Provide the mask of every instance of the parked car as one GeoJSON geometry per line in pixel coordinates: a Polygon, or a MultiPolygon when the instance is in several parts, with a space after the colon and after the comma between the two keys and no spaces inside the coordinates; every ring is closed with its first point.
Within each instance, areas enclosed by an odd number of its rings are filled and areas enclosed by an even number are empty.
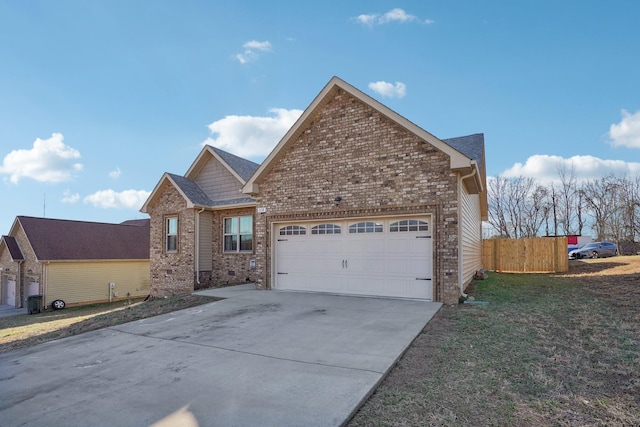
{"type": "Polygon", "coordinates": [[[607,242],[594,242],[585,245],[578,249],[573,250],[569,252],[569,259],[593,258],[597,258],[614,256],[618,256],[618,248],[615,243],[607,242]]]}

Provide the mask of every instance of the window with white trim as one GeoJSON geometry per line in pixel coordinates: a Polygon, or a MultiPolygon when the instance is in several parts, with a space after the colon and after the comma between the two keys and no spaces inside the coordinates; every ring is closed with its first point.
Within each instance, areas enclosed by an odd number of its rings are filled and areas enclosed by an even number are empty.
{"type": "Polygon", "coordinates": [[[306,235],[306,228],[302,226],[296,225],[288,225],[290,226],[281,227],[279,231],[280,236],[281,235],[306,235]]]}
{"type": "Polygon", "coordinates": [[[178,217],[177,216],[173,217],[167,217],[165,223],[165,233],[166,237],[165,242],[165,248],[166,252],[174,252],[174,253],[178,251],[178,217]]]}
{"type": "Polygon", "coordinates": [[[425,231],[429,231],[429,225],[426,221],[415,220],[403,220],[395,222],[390,224],[390,232],[406,232],[425,231]]]}
{"type": "Polygon", "coordinates": [[[223,228],[224,234],[224,252],[252,252],[253,248],[253,216],[243,216],[241,217],[234,217],[224,218],[224,224],[223,228]]]}
{"type": "Polygon", "coordinates": [[[336,234],[341,234],[341,226],[334,224],[329,224],[320,224],[312,227],[311,232],[312,235],[336,234]]]}
{"type": "Polygon", "coordinates": [[[360,233],[379,233],[383,232],[383,227],[382,223],[374,222],[359,222],[361,223],[356,223],[349,226],[349,234],[360,233]]]}

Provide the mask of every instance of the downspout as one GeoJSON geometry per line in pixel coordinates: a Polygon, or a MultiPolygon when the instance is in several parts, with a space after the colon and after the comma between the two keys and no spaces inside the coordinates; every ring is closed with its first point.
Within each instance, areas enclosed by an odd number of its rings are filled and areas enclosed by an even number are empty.
{"type": "Polygon", "coordinates": [[[200,214],[205,210],[204,206],[200,211],[197,212],[196,221],[196,225],[195,248],[195,267],[196,283],[200,286],[199,271],[199,264],[200,248],[199,244],[200,226],[200,214]]]}
{"type": "Polygon", "coordinates": [[[17,287],[18,285],[17,294],[17,298],[19,301],[19,307],[17,308],[23,308],[24,306],[23,301],[23,297],[22,270],[22,265],[24,261],[18,261],[18,270],[17,287]]]}
{"type": "Polygon", "coordinates": [[[47,295],[48,283],[48,267],[50,263],[50,262],[47,261],[46,263],[43,263],[43,282],[45,282],[41,284],[43,293],[41,294],[43,295],[42,300],[43,308],[47,307],[47,303],[46,301],[48,294],[47,295]]]}

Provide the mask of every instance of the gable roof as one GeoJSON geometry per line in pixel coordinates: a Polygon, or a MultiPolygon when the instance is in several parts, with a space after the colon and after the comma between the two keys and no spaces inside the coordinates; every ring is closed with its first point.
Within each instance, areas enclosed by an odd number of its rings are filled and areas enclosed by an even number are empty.
{"type": "Polygon", "coordinates": [[[258,164],[215,147],[206,144],[196,159],[192,164],[187,172],[184,176],[188,178],[193,179],[210,156],[215,157],[243,186],[246,182],[258,168],[258,164]]]}
{"type": "Polygon", "coordinates": [[[130,225],[90,222],[18,216],[12,230],[14,234],[18,223],[22,228],[38,261],[87,260],[144,260],[149,259],[150,249],[150,220],[145,220],[147,225],[130,225]]]}
{"type": "Polygon", "coordinates": [[[20,249],[16,239],[11,236],[2,236],[0,239],[0,246],[3,242],[8,250],[12,261],[22,261],[26,259],[20,249]]]}
{"type": "Polygon", "coordinates": [[[162,186],[166,183],[173,186],[178,191],[185,201],[188,208],[202,208],[214,210],[217,209],[242,207],[255,205],[256,201],[253,198],[246,196],[230,200],[221,200],[213,201],[196,182],[188,178],[178,175],[165,172],[147,200],[143,205],[140,211],[144,213],[148,213],[149,206],[159,194],[162,186]]]}
{"type": "Polygon", "coordinates": [[[256,194],[259,190],[256,182],[267,173],[275,162],[284,152],[284,147],[291,141],[295,140],[306,128],[308,124],[314,117],[316,112],[324,106],[331,99],[338,90],[342,90],[362,102],[432,145],[449,156],[451,169],[456,170],[465,175],[477,168],[477,163],[470,157],[426,131],[371,97],[337,77],[333,77],[316,97],[290,129],[283,137],[244,186],[242,191],[248,194],[256,194]]]}
{"type": "Polygon", "coordinates": [[[258,164],[209,145],[205,145],[184,176],[165,172],[162,177],[141,208],[141,212],[148,213],[149,206],[157,197],[162,186],[167,182],[176,188],[186,202],[188,208],[200,208],[219,209],[229,207],[242,207],[255,204],[255,200],[247,196],[243,196],[230,200],[219,200],[213,201],[197,183],[193,180],[201,169],[212,156],[222,165],[238,180],[239,186],[243,186],[246,182],[258,168],[258,164]]]}

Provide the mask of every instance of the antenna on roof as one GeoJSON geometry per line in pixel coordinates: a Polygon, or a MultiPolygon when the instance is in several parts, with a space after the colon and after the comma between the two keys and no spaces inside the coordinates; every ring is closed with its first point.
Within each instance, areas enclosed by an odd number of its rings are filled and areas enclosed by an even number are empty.
{"type": "Polygon", "coordinates": [[[46,193],[44,193],[43,204],[43,218],[46,218],[46,193]]]}

